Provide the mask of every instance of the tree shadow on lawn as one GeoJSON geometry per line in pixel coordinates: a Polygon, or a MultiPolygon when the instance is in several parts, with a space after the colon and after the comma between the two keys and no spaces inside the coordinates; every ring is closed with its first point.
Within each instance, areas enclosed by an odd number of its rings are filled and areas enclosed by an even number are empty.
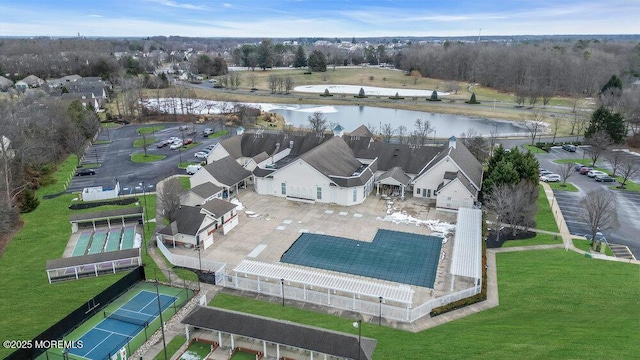
{"type": "Polygon", "coordinates": [[[500,232],[499,240],[496,239],[498,233],[494,230],[488,230],[488,236],[486,242],[487,244],[487,248],[501,248],[506,241],[517,240],[524,240],[533,238],[537,236],[537,233],[532,231],[518,231],[514,237],[512,230],[507,228],[503,228],[500,232]]]}

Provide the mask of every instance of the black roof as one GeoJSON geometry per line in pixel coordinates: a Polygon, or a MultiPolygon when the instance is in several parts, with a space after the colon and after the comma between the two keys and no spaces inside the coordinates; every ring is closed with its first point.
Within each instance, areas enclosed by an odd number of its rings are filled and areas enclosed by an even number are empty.
{"type": "Polygon", "coordinates": [[[347,334],[285,321],[216,308],[199,306],[183,319],[182,323],[204,329],[223,332],[313,351],[338,357],[356,359],[372,359],[377,341],[374,339],[362,337],[359,346],[358,335],[347,334]]]}
{"type": "Polygon", "coordinates": [[[220,187],[210,182],[206,182],[192,188],[191,191],[195,194],[205,199],[216,194],[217,193],[222,191],[223,189],[220,187]]]}
{"type": "Polygon", "coordinates": [[[417,147],[406,144],[395,144],[380,142],[371,142],[367,148],[354,149],[355,158],[370,159],[378,158],[378,170],[387,171],[395,167],[400,167],[408,174],[418,174],[423,167],[444,150],[442,146],[423,146],[417,147]]]}
{"type": "Polygon", "coordinates": [[[213,199],[200,206],[203,210],[211,214],[214,218],[219,219],[225,214],[231,211],[237,207],[237,205],[231,203],[223,200],[217,199],[213,199]]]}

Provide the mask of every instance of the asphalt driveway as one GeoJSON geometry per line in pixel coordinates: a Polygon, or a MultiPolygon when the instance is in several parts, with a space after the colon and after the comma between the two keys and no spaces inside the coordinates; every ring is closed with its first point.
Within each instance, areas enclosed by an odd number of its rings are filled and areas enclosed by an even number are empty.
{"type": "MultiPolygon", "coordinates": [[[[554,190],[554,194],[571,234],[581,236],[589,233],[588,227],[580,215],[579,201],[591,190],[612,191],[616,194],[619,227],[603,231],[610,243],[628,246],[636,258],[640,258],[640,211],[640,193],[615,190],[610,190],[611,183],[600,183],[587,176],[575,172],[567,181],[573,184],[578,188],[580,192],[571,192],[559,190],[554,190]]],[[[537,155],[541,167],[554,172],[558,172],[558,165],[552,161],[560,159],[582,159],[586,155],[581,148],[574,153],[565,151],[560,148],[554,148],[547,154],[541,154],[537,155]]],[[[599,161],[597,166],[607,167],[604,161],[599,161]]],[[[640,157],[629,155],[636,161],[640,162],[640,157]]]]}
{"type": "Polygon", "coordinates": [[[168,146],[160,149],[153,144],[146,150],[150,154],[159,154],[167,156],[162,160],[149,163],[137,163],[131,162],[130,158],[133,153],[142,152],[142,148],[133,148],[133,142],[140,137],[137,132],[140,127],[158,126],[163,125],[164,129],[148,135],[158,140],[167,139],[174,136],[182,139],[183,133],[180,129],[181,123],[163,123],[159,124],[145,124],[125,125],[119,128],[101,129],[97,141],[109,141],[109,143],[90,146],[81,162],[83,164],[101,164],[96,169],[96,175],[82,176],[77,176],[73,178],[67,192],[77,192],[89,187],[101,186],[105,189],[113,189],[116,182],[120,182],[121,194],[142,193],[142,183],[146,191],[151,192],[155,191],[155,183],[171,175],[186,173],[184,169],[178,169],[179,162],[195,161],[194,154],[208,145],[217,143],[225,137],[211,138],[205,138],[202,134],[203,129],[212,126],[208,124],[189,125],[188,130],[184,131],[184,138],[190,137],[201,144],[187,150],[171,150],[168,146]],[[195,134],[188,133],[195,130],[195,134]]]}

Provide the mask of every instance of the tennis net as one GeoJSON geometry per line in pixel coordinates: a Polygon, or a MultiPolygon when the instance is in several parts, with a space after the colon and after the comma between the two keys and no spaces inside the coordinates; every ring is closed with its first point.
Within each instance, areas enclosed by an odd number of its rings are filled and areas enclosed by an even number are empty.
{"type": "Polygon", "coordinates": [[[105,311],[104,313],[104,317],[107,318],[116,320],[129,323],[146,327],[148,327],[149,323],[149,322],[153,320],[152,317],[148,319],[143,319],[131,316],[125,315],[121,313],[116,312],[112,313],[105,311]]]}

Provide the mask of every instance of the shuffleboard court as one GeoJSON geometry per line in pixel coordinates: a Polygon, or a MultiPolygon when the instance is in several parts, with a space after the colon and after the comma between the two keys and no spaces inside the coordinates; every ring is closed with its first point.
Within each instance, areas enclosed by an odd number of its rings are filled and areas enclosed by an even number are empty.
{"type": "Polygon", "coordinates": [[[130,249],[134,247],[135,230],[135,226],[129,226],[124,229],[124,233],[123,233],[121,250],[130,249]]]}
{"type": "Polygon", "coordinates": [[[88,231],[83,231],[79,236],[76,244],[73,251],[72,256],[81,256],[86,254],[92,235],[92,232],[88,231]]]}
{"type": "MultiPolygon", "coordinates": [[[[104,313],[105,318],[81,337],[83,347],[70,349],[69,352],[74,355],[89,359],[108,359],[122,348],[135,336],[142,331],[159,316],[158,296],[153,292],[143,290],[136,295],[112,313],[104,313]]],[[[173,304],[178,298],[164,294],[160,294],[160,307],[163,311],[173,304]]]]}
{"type": "Polygon", "coordinates": [[[94,234],[92,242],[88,252],[89,255],[94,254],[101,253],[103,250],[106,240],[107,235],[105,231],[96,231],[94,234]]]}
{"type": "Polygon", "coordinates": [[[111,229],[108,234],[107,243],[106,242],[105,252],[115,251],[119,250],[120,240],[122,233],[121,229],[111,229]]]}
{"type": "Polygon", "coordinates": [[[281,257],[282,262],[346,273],[402,283],[432,288],[434,284],[442,245],[442,239],[438,237],[387,230],[378,230],[372,242],[365,242],[339,237],[307,233],[303,233],[281,257]]]}

